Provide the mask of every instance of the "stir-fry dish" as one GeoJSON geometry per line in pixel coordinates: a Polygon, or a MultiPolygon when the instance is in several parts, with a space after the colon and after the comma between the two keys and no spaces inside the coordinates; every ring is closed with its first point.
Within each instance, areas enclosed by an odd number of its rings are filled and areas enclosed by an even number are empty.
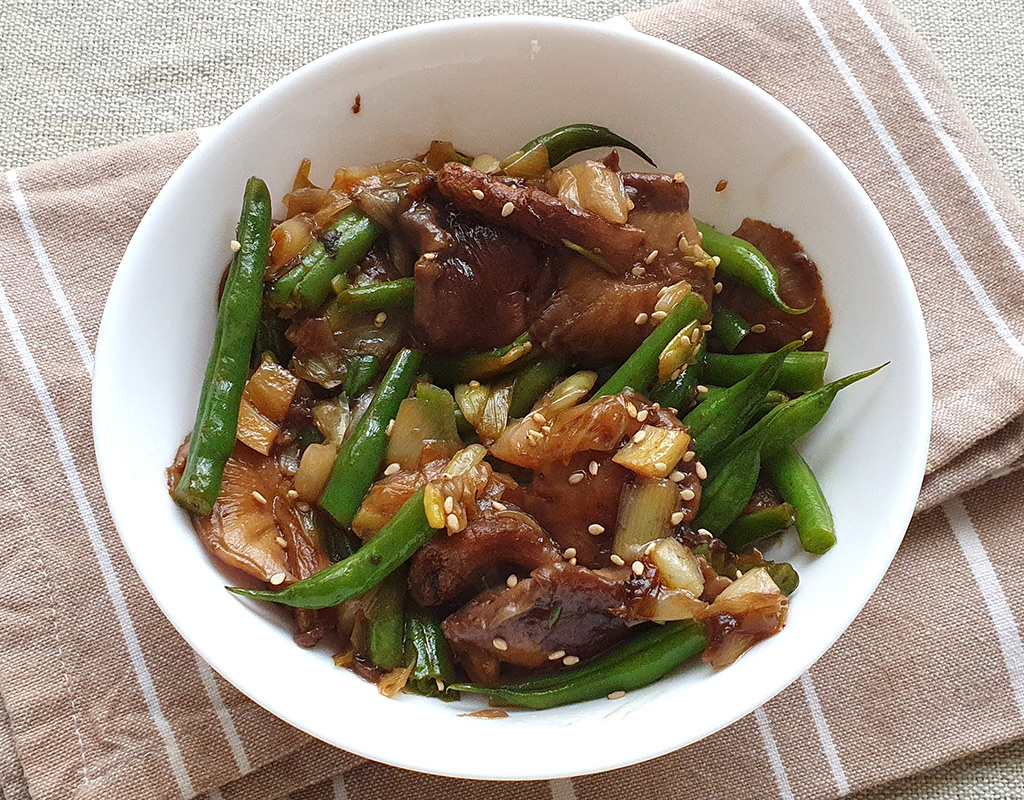
{"type": "Polygon", "coordinates": [[[563,167],[569,157],[596,148],[626,148],[649,162],[641,149],[605,128],[577,123],[540,136],[506,158],[461,153],[449,142],[434,141],[422,156],[338,170],[330,187],[314,186],[305,160],[284,200],[285,219],[272,221],[270,193],[258,177],[247,182],[231,263],[221,285],[217,328],[194,427],[168,471],[169,486],[209,553],[252,578],[236,594],[293,608],[298,645],[331,641],[337,663],[376,683],[388,697],[404,691],[450,700],[472,691],[499,705],[542,708],[623,694],[649,684],[697,655],[717,670],[783,628],[798,578],[791,564],[766,560],[758,547],[794,527],[804,551],[822,555],[836,542],[833,519],[818,482],[793,445],[825,416],[838,391],[876,370],[824,383],[830,316],[817,267],[790,232],[750,218],[730,235],[694,219],[684,174],[622,171],[617,150],[563,167]]]}

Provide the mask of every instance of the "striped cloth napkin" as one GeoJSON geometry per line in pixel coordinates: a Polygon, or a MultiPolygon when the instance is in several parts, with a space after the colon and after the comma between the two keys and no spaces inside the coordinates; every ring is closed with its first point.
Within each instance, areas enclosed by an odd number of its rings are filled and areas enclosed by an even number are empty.
{"type": "Polygon", "coordinates": [[[935,398],[931,453],[917,515],[888,575],[848,632],[808,673],[764,707],[725,730],[684,750],[627,770],[550,783],[480,784],[422,776],[372,763],[312,740],[258,708],[211,671],[186,645],[157,610],[125,555],[104,503],[92,449],[89,389],[95,339],[107,288],[130,235],[164,181],[198,142],[195,132],[164,136],[7,173],[0,186],[0,367],[5,444],[0,510],[0,781],[4,800],[215,798],[249,800],[422,797],[538,798],[670,797],[688,800],[834,797],[1024,735],[1024,576],[1017,551],[1024,516],[1024,341],[1023,214],[926,48],[885,0],[690,0],[628,17],[629,25],[713,58],[768,90],[816,130],[857,176],[881,211],[907,258],[924,309],[934,363],[935,398]]]}

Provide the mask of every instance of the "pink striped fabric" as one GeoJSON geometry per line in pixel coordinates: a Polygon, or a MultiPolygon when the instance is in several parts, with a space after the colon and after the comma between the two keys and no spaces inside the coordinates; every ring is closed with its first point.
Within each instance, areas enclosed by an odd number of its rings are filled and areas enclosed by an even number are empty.
{"type": "Polygon", "coordinates": [[[927,476],[915,520],[887,578],[852,627],[809,673],[747,719],[687,749],[626,770],[551,783],[484,784],[427,777],[372,763],[309,739],[248,701],[197,658],[162,617],[128,562],[104,504],[91,445],[89,398],[92,352],[105,295],[122,251],[151,199],[197,141],[194,132],[164,136],[8,173],[0,184],[0,367],[5,432],[0,504],[0,782],[5,800],[191,798],[249,800],[423,797],[585,800],[610,797],[827,799],[1024,735],[1024,579],[1015,550],[1024,516],[1024,300],[1019,289],[1024,269],[1024,216],[930,54],[886,0],[689,0],[629,17],[634,28],[709,56],[765,88],[805,119],[843,159],[876,202],[907,258],[925,313],[935,372],[934,424],[927,476]]]}

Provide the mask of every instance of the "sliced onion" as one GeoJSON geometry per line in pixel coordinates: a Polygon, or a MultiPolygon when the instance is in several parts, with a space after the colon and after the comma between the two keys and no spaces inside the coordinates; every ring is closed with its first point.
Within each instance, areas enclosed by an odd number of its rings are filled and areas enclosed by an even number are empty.
{"type": "Polygon", "coordinates": [[[500,163],[505,174],[511,177],[534,178],[544,177],[549,170],[549,155],[546,146],[542,144],[538,144],[526,152],[517,152],[500,163]]]}
{"type": "Polygon", "coordinates": [[[680,281],[667,286],[660,290],[658,299],[654,308],[654,313],[663,312],[668,313],[684,298],[691,293],[692,287],[687,281],[680,281]]]}
{"type": "Polygon", "coordinates": [[[665,538],[658,541],[649,553],[649,558],[657,569],[661,582],[670,589],[682,590],[699,599],[704,589],[704,578],[698,561],[691,550],[673,538],[665,538]]]}
{"type": "Polygon", "coordinates": [[[551,420],[555,415],[576,405],[589,394],[596,382],[597,376],[595,372],[581,371],[571,375],[554,385],[536,404],[533,411],[538,411],[551,420]]]}
{"type": "Polygon", "coordinates": [[[624,487],[622,494],[612,551],[627,561],[636,559],[647,544],[666,536],[671,528],[670,517],[676,511],[679,501],[678,488],[669,480],[642,480],[624,487]]]}
{"type": "Polygon", "coordinates": [[[314,223],[313,217],[308,214],[299,214],[288,219],[275,227],[271,234],[271,247],[269,259],[269,266],[276,272],[296,259],[302,252],[314,239],[313,233],[314,223]]]}
{"type": "Polygon", "coordinates": [[[388,464],[398,463],[402,470],[411,471],[418,467],[425,440],[427,424],[425,418],[423,405],[417,398],[407,398],[401,402],[388,443],[386,460],[388,464]]]}
{"type": "Polygon", "coordinates": [[[312,502],[318,500],[329,477],[337,454],[337,447],[333,444],[309,444],[303,452],[298,471],[294,478],[294,487],[302,499],[312,502]]]}
{"type": "Polygon", "coordinates": [[[593,161],[586,161],[560,170],[553,175],[549,182],[549,188],[565,203],[597,214],[611,222],[623,224],[627,222],[630,206],[620,174],[599,162],[593,161]]]}
{"type": "Polygon", "coordinates": [[[347,405],[342,403],[337,397],[318,403],[313,409],[314,423],[328,443],[339,445],[345,438],[349,425],[351,414],[347,405]]]}
{"type": "Polygon", "coordinates": [[[700,345],[704,335],[698,321],[695,321],[677,333],[659,355],[658,371],[659,381],[665,382],[679,376],[687,367],[696,363],[700,345]]]}
{"type": "Polygon", "coordinates": [[[474,159],[471,165],[473,169],[489,174],[493,174],[501,170],[501,166],[499,160],[490,154],[481,154],[474,159]]]}
{"type": "Polygon", "coordinates": [[[689,447],[692,438],[686,428],[669,429],[645,425],[641,429],[643,436],[640,441],[632,440],[619,450],[613,457],[613,461],[646,478],[665,478],[670,474],[689,447]]]}

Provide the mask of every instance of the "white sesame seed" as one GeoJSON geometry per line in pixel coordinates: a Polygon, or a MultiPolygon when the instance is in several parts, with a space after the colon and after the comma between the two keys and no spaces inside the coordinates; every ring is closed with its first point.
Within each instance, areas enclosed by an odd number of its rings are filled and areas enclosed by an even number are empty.
{"type": "Polygon", "coordinates": [[[506,651],[508,648],[508,644],[503,638],[497,637],[492,640],[492,644],[494,648],[500,651],[506,651]]]}
{"type": "Polygon", "coordinates": [[[637,418],[638,412],[636,406],[631,402],[627,402],[626,407],[627,412],[633,419],[637,418]]]}
{"type": "Polygon", "coordinates": [[[644,566],[642,562],[638,561],[634,561],[631,566],[632,571],[635,575],[640,576],[644,573],[644,566]]]}
{"type": "Polygon", "coordinates": [[[386,429],[386,435],[390,436],[393,431],[395,423],[395,419],[393,417],[389,422],[386,429]]]}
{"type": "Polygon", "coordinates": [[[468,386],[471,388],[479,388],[481,385],[479,381],[474,379],[469,381],[468,386]]]}
{"type": "Polygon", "coordinates": [[[673,177],[673,181],[677,183],[681,183],[685,182],[685,175],[680,172],[676,172],[673,177]]]}
{"type": "Polygon", "coordinates": [[[446,518],[446,525],[451,531],[456,531],[459,525],[459,518],[453,513],[449,513],[446,518]]]}
{"type": "Polygon", "coordinates": [[[544,435],[540,430],[532,429],[527,432],[527,437],[535,442],[538,441],[544,437],[544,435]]]}
{"type": "Polygon", "coordinates": [[[670,520],[671,525],[678,525],[683,522],[684,514],[681,512],[676,512],[671,515],[670,520]]]}
{"type": "Polygon", "coordinates": [[[493,500],[491,503],[493,509],[499,512],[507,511],[507,506],[499,501],[493,500]]]}
{"type": "Polygon", "coordinates": [[[568,478],[568,482],[571,486],[577,484],[583,480],[586,474],[582,472],[575,472],[570,474],[568,478]]]}
{"type": "Polygon", "coordinates": [[[685,474],[677,470],[674,470],[669,476],[670,480],[674,482],[678,483],[685,479],[685,474]]]}
{"type": "Polygon", "coordinates": [[[453,510],[454,506],[454,497],[449,495],[445,497],[443,504],[444,510],[446,514],[450,514],[453,510]]]}
{"type": "Polygon", "coordinates": [[[621,699],[626,696],[626,692],[622,690],[618,690],[610,693],[607,695],[607,699],[612,700],[616,700],[621,699]]]}
{"type": "Polygon", "coordinates": [[[546,435],[550,434],[552,427],[550,424],[546,424],[541,427],[541,432],[546,435]]]}
{"type": "Polygon", "coordinates": [[[636,277],[641,277],[646,273],[646,269],[641,266],[636,266],[631,269],[631,273],[636,277]]]}
{"type": "Polygon", "coordinates": [[[435,683],[439,692],[445,692],[445,683],[440,679],[442,678],[435,677],[435,683]]]}
{"type": "Polygon", "coordinates": [[[694,499],[695,495],[695,491],[690,488],[684,488],[680,493],[681,498],[685,501],[689,501],[694,499]]]}
{"type": "Polygon", "coordinates": [[[283,572],[279,572],[272,575],[271,576],[269,581],[271,585],[277,586],[284,582],[287,574],[283,572]]]}
{"type": "Polygon", "coordinates": [[[398,472],[401,468],[400,464],[396,462],[392,462],[385,468],[384,473],[385,476],[389,476],[394,474],[398,472]]]}
{"type": "Polygon", "coordinates": [[[636,317],[634,321],[636,325],[642,325],[648,322],[648,314],[641,311],[636,317]]]}
{"type": "Polygon", "coordinates": [[[513,203],[510,201],[506,202],[502,208],[501,213],[502,217],[506,217],[513,213],[515,207],[513,203]]]}
{"type": "Polygon", "coordinates": [[[537,411],[531,415],[532,419],[539,424],[543,425],[547,423],[547,419],[541,412],[537,411]]]}
{"type": "Polygon", "coordinates": [[[693,460],[696,456],[695,451],[689,450],[683,455],[682,460],[685,462],[689,462],[693,460]]]}
{"type": "Polygon", "coordinates": [[[640,422],[644,422],[648,417],[649,413],[647,409],[641,409],[636,415],[636,419],[640,422]]]}
{"type": "Polygon", "coordinates": [[[588,531],[590,534],[595,536],[603,534],[605,531],[605,527],[597,523],[593,523],[588,526],[588,531]]]}
{"type": "Polygon", "coordinates": [[[804,333],[801,337],[802,340],[805,341],[809,340],[813,335],[813,330],[808,330],[808,331],[804,333]]]}
{"type": "Polygon", "coordinates": [[[311,508],[309,504],[305,502],[300,502],[296,504],[296,507],[299,511],[304,513],[310,511],[311,508]]]}
{"type": "Polygon", "coordinates": [[[663,311],[655,311],[650,315],[650,319],[656,322],[660,322],[666,318],[669,312],[663,311]]]}
{"type": "Polygon", "coordinates": [[[610,561],[614,564],[620,566],[624,566],[625,562],[619,555],[615,554],[610,554],[610,561]]]}
{"type": "Polygon", "coordinates": [[[699,385],[695,388],[699,394],[703,394],[708,392],[709,391],[707,386],[703,385],[699,385]]]}
{"type": "Polygon", "coordinates": [[[660,298],[667,292],[670,287],[666,285],[660,288],[658,292],[658,297],[660,298]]]}
{"type": "Polygon", "coordinates": [[[720,265],[721,261],[720,257],[716,255],[712,257],[712,260],[716,266],[716,267],[720,265]]]}
{"type": "Polygon", "coordinates": [[[512,588],[516,586],[518,582],[518,577],[514,574],[510,574],[506,580],[506,584],[508,588],[512,588]]]}
{"type": "Polygon", "coordinates": [[[643,551],[643,555],[647,555],[651,553],[656,545],[656,541],[651,541],[645,546],[643,551]]]}
{"type": "Polygon", "coordinates": [[[759,323],[750,326],[750,332],[757,334],[764,333],[766,330],[766,325],[759,323]]]}
{"type": "Polygon", "coordinates": [[[659,472],[666,472],[668,469],[666,462],[660,461],[656,461],[653,465],[654,469],[659,472]]]}
{"type": "Polygon", "coordinates": [[[475,189],[471,191],[475,198],[479,200],[484,200],[484,192],[479,189],[475,189]]]}
{"type": "Polygon", "coordinates": [[[660,403],[655,401],[652,405],[652,410],[657,411],[661,409],[660,403]]]}
{"type": "Polygon", "coordinates": [[[554,661],[562,659],[566,655],[565,651],[560,649],[553,652],[548,655],[548,660],[554,661]]]}
{"type": "Polygon", "coordinates": [[[285,548],[287,547],[287,541],[283,537],[279,536],[275,538],[275,541],[280,547],[285,548]]]}
{"type": "Polygon", "coordinates": [[[656,249],[651,251],[645,259],[645,263],[649,265],[657,258],[659,251],[656,249]]]}
{"type": "Polygon", "coordinates": [[[699,327],[702,331],[707,332],[712,330],[712,326],[709,324],[703,324],[699,327]]]}
{"type": "Polygon", "coordinates": [[[735,579],[738,580],[741,578],[743,573],[739,570],[736,571],[735,579]]]}
{"type": "Polygon", "coordinates": [[[703,528],[698,528],[697,531],[698,534],[706,537],[713,538],[713,535],[707,529],[703,528]]]}
{"type": "Polygon", "coordinates": [[[699,479],[703,480],[707,479],[708,474],[706,468],[702,463],[698,461],[695,466],[695,470],[697,475],[699,479]]]}
{"type": "Polygon", "coordinates": [[[259,503],[264,505],[267,503],[267,499],[258,491],[254,490],[251,492],[251,496],[259,503]]]}
{"type": "Polygon", "coordinates": [[[433,260],[437,258],[437,252],[428,252],[423,254],[422,258],[426,260],[433,260]]]}
{"type": "Polygon", "coordinates": [[[640,443],[646,438],[647,434],[646,430],[640,429],[633,437],[633,443],[640,443]]]}
{"type": "Polygon", "coordinates": [[[230,242],[229,247],[232,252],[237,252],[241,249],[241,245],[238,240],[232,239],[230,242]]]}
{"type": "Polygon", "coordinates": [[[387,313],[382,311],[375,316],[374,321],[374,325],[377,327],[381,327],[387,319],[387,313]]]}
{"type": "Polygon", "coordinates": [[[597,475],[599,470],[599,466],[600,466],[596,460],[592,460],[588,465],[588,469],[589,473],[593,476],[597,475]]]}
{"type": "Polygon", "coordinates": [[[294,499],[298,497],[298,492],[294,489],[290,489],[287,493],[287,497],[290,499],[294,499]]]}
{"type": "Polygon", "coordinates": [[[570,547],[565,550],[563,554],[564,558],[568,560],[569,559],[575,557],[577,554],[576,548],[570,547]]]}
{"type": "Polygon", "coordinates": [[[580,662],[580,657],[573,655],[567,655],[563,657],[562,662],[565,666],[572,666],[580,662]]]}
{"type": "Polygon", "coordinates": [[[568,563],[572,566],[576,566],[577,564],[577,557],[573,557],[568,560],[568,563]]]}
{"type": "Polygon", "coordinates": [[[724,286],[723,286],[722,282],[716,282],[714,285],[714,290],[715,294],[720,294],[723,290],[724,286]]]}

